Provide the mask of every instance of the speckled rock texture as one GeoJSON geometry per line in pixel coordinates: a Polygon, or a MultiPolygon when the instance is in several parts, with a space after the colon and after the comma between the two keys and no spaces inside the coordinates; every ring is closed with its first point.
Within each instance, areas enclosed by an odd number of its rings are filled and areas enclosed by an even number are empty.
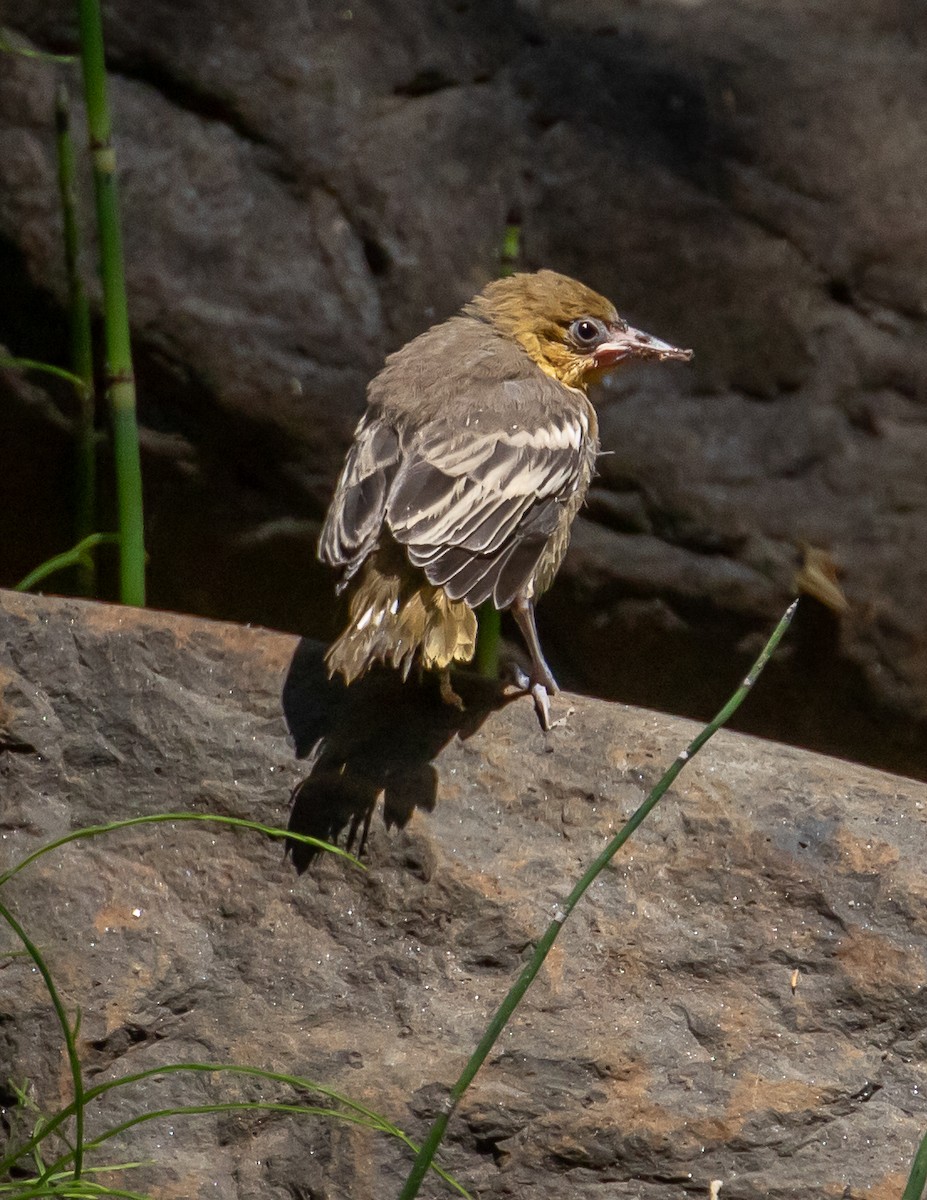
{"type": "MultiPolygon", "coordinates": [[[[36,861],[2,888],[2,896],[43,952],[69,1010],[81,1006],[80,1056],[90,1083],[182,1061],[243,1063],[307,1076],[348,1094],[419,1139],[539,935],[578,876],[696,731],[688,721],[567,695],[556,702],[566,724],[543,736],[525,699],[506,702],[478,681],[461,680],[467,713],[441,707],[431,680],[402,689],[386,674],[346,694],[325,683],[317,645],[284,635],[159,613],[0,593],[0,847],[4,867],[72,829],[135,815],[187,811],[336,831],[386,789],[391,831],[374,814],[363,872],[327,855],[299,874],[278,843],[254,833],[181,822],[137,827],[71,844],[36,861]]],[[[721,733],[695,760],[568,921],[545,968],[452,1120],[443,1160],[474,1196],[658,1200],[704,1197],[717,1179],[722,1200],[795,1200],[796,1196],[897,1200],[927,1118],[927,916],[923,867],[927,850],[927,790],[921,784],[743,736],[721,733]]],[[[325,1119],[254,1113],[191,1116],[139,1124],[91,1160],[145,1162],[120,1184],[158,1197],[382,1200],[397,1195],[411,1160],[397,1141],[325,1119]]],[[[68,1076],[48,994],[28,958],[0,956],[0,1081],[30,1082],[31,1097],[47,1112],[68,1100],[68,1076]]],[[[283,1089],[220,1074],[152,1078],[91,1105],[90,1133],[171,1104],[293,1098],[283,1089]]],[[[451,1194],[431,1180],[422,1195],[451,1194]]]]}
{"type": "MultiPolygon", "coordinates": [[[[391,349],[452,311],[497,272],[505,222],[522,224],[522,265],[559,267],[610,294],[637,324],[697,350],[691,368],[630,370],[601,396],[605,457],[561,580],[540,611],[542,639],[562,680],[576,689],[698,717],[710,716],[719,659],[733,684],[753,654],[756,638],[788,601],[805,544],[831,556],[850,608],[801,617],[794,647],[742,720],[749,730],[927,779],[927,421],[927,242],[927,84],[922,69],[927,22],[921,5],[819,0],[636,0],[371,0],[311,5],[243,0],[111,0],[105,12],[120,168],[148,503],[151,599],[158,606],[330,637],[332,581],[313,560],[313,541],[368,380],[391,349]]],[[[0,86],[0,341],[18,355],[64,361],[66,346],[51,115],[56,71],[46,62],[5,56],[0,86]]],[[[0,381],[0,583],[9,585],[70,543],[70,396],[4,372],[0,381]]],[[[68,0],[18,0],[5,15],[13,37],[46,51],[74,49],[74,11],[68,0]]]]}

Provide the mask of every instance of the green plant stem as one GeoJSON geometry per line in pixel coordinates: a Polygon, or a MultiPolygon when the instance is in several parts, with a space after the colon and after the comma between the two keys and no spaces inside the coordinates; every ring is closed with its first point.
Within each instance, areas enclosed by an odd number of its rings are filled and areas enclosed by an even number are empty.
{"type": "MultiPolygon", "coordinates": [[[[47,1197],[59,1200],[152,1200],[151,1196],[135,1192],[92,1183],[86,1180],[87,1171],[81,1181],[50,1182],[42,1185],[20,1185],[20,1189],[15,1194],[6,1197],[6,1200],[43,1200],[47,1197]]],[[[114,1166],[113,1170],[120,1169],[114,1166]]]]}
{"type": "Polygon", "coordinates": [[[920,1144],[913,1163],[909,1178],[902,1196],[902,1200],[921,1200],[927,1183],[927,1135],[925,1135],[920,1144]]]}
{"type": "Polygon", "coordinates": [[[51,1000],[65,1039],[73,1091],[73,1111],[75,1126],[75,1145],[73,1153],[73,1178],[79,1179],[82,1171],[84,1132],[84,1112],[85,1106],[82,1073],[76,1047],[75,1030],[71,1025],[62,1001],[43,957],[9,909],[0,902],[0,915],[9,925],[25,947],[42,977],[51,1000]]]}
{"type": "Polygon", "coordinates": [[[0,52],[44,62],[70,64],[76,61],[76,56],[65,54],[55,54],[37,50],[26,44],[20,34],[15,34],[5,26],[0,26],[0,52]]]}
{"type": "Polygon", "coordinates": [[[94,181],[103,297],[104,342],[106,362],[106,392],[111,416],[116,476],[118,522],[120,537],[120,597],[123,603],[140,606],[145,605],[145,557],[141,468],[134,379],[116,173],[116,160],[108,101],[101,13],[98,0],[78,0],[81,58],[94,181]]]}
{"type": "Polygon", "coordinates": [[[77,565],[83,564],[92,558],[90,551],[100,545],[107,544],[118,544],[120,540],[118,534],[106,533],[95,533],[88,536],[72,548],[50,558],[38,566],[14,586],[13,590],[24,592],[29,590],[44,579],[58,571],[77,565]]]}
{"type": "Polygon", "coordinates": [[[477,610],[478,626],[474,665],[479,674],[493,679],[498,678],[501,634],[501,614],[495,607],[491,600],[487,600],[477,610]]]}
{"type": "Polygon", "coordinates": [[[530,960],[498,1008],[477,1047],[450,1091],[444,1109],[435,1120],[399,1196],[399,1200],[412,1200],[417,1195],[446,1129],[452,1114],[530,985],[538,973],[568,917],[591,884],[650,813],[685,766],[705,744],[730,718],[746,697],[791,623],[798,601],[794,600],[782,617],[744,681],[715,717],[680,754],[632,816],[580,878],[538,942],[530,960]]]}
{"type": "MultiPolygon", "coordinates": [[[[76,426],[76,499],[74,525],[75,539],[79,543],[92,534],[96,523],[96,451],[95,406],[90,308],[80,271],[80,233],[77,214],[75,154],[70,129],[70,104],[67,86],[61,81],[56,92],[56,138],[58,177],[69,299],[69,322],[71,367],[84,386],[76,390],[79,404],[76,426]]],[[[79,563],[77,571],[77,590],[81,595],[92,596],[96,594],[96,568],[94,559],[88,556],[79,563]]]]}
{"type": "Polygon", "coordinates": [[[83,380],[72,372],[48,363],[32,359],[0,355],[0,368],[23,370],[33,370],[45,373],[61,379],[70,384],[77,390],[84,386],[83,380]]]}
{"type": "Polygon", "coordinates": [[[82,827],[38,848],[0,875],[0,888],[27,866],[46,854],[71,843],[132,827],[159,823],[194,822],[218,824],[260,832],[270,837],[297,841],[334,854],[366,872],[366,867],[356,858],[341,848],[311,836],[245,819],[217,814],[182,812],[150,814],[99,825],[82,827]]]}
{"type": "Polygon", "coordinates": [[[513,275],[518,269],[518,265],[521,254],[521,225],[517,223],[510,223],[506,226],[500,256],[500,276],[504,278],[513,275]]]}

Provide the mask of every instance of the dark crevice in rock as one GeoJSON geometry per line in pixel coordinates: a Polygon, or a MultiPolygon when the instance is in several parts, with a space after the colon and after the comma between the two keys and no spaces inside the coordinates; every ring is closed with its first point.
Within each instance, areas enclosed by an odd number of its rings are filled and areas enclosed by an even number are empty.
{"type": "Polygon", "coordinates": [[[374,276],[383,276],[388,273],[391,263],[391,258],[388,250],[372,235],[362,236],[362,246],[365,259],[371,271],[374,276]]]}
{"type": "Polygon", "coordinates": [[[37,754],[38,750],[33,744],[25,740],[21,740],[14,735],[0,729],[0,753],[27,754],[37,754]]]}
{"type": "Polygon", "coordinates": [[[415,98],[430,95],[448,88],[459,86],[459,81],[447,75],[439,68],[425,68],[408,81],[396,85],[393,90],[396,96],[415,98]]]}
{"type": "Polygon", "coordinates": [[[90,1052],[86,1055],[85,1068],[89,1076],[94,1076],[109,1069],[119,1060],[131,1052],[137,1047],[141,1048],[153,1042],[162,1040],[167,1035],[164,1030],[156,1030],[134,1023],[129,1022],[113,1031],[105,1037],[87,1043],[90,1052]]]}
{"type": "Polygon", "coordinates": [[[110,66],[110,73],[124,78],[130,82],[143,83],[155,89],[169,102],[184,111],[208,121],[222,124],[244,141],[263,149],[277,149],[265,135],[243,116],[232,99],[207,90],[194,79],[175,74],[159,60],[138,54],[114,59],[110,66]]]}
{"type": "Polygon", "coordinates": [[[496,1166],[501,1166],[507,1157],[506,1152],[500,1148],[499,1143],[501,1139],[491,1138],[474,1138],[472,1144],[477,1153],[491,1158],[493,1162],[496,1166]]]}
{"type": "Polygon", "coordinates": [[[655,504],[646,504],[645,509],[651,531],[665,543],[708,557],[725,557],[738,561],[749,538],[745,533],[725,531],[709,526],[683,511],[662,508],[655,504]]]}
{"type": "Polygon", "coordinates": [[[830,298],[838,304],[850,307],[855,309],[856,304],[853,292],[850,286],[845,280],[835,278],[828,281],[827,286],[827,292],[830,298]]]}

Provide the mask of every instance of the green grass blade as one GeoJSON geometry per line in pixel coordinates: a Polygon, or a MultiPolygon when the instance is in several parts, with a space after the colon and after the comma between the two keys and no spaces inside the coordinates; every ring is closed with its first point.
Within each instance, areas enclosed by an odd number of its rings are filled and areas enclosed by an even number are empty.
{"type": "Polygon", "coordinates": [[[0,52],[6,53],[49,63],[71,64],[76,61],[76,56],[65,54],[58,54],[37,50],[20,41],[19,35],[12,34],[10,30],[5,27],[0,27],[0,52]]]}
{"type": "MultiPolygon", "coordinates": [[[[85,1143],[85,1151],[93,1150],[125,1130],[148,1120],[180,1115],[232,1111],[237,1109],[287,1112],[302,1115],[313,1115],[347,1121],[396,1138],[415,1154],[420,1148],[407,1134],[374,1110],[325,1085],[304,1077],[235,1064],[187,1062],[156,1067],[101,1083],[86,1089],[83,1097],[85,1105],[116,1089],[142,1081],[174,1074],[223,1074],[248,1077],[289,1086],[297,1091],[312,1092],[338,1105],[341,1109],[315,1105],[239,1101],[161,1109],[141,1114],[128,1120],[85,1143]]],[[[71,1118],[75,1107],[72,1102],[46,1121],[43,1136],[54,1131],[71,1118]]],[[[0,1163],[0,1173],[9,1169],[9,1165],[34,1149],[30,1141],[0,1163]]],[[[46,1168],[45,1177],[50,1179],[71,1161],[72,1152],[60,1157],[46,1168]]],[[[462,1185],[440,1167],[434,1166],[433,1170],[462,1196],[470,1197],[462,1185]]]]}
{"type": "MultiPolygon", "coordinates": [[[[40,952],[10,910],[0,902],[0,915],[7,923],[22,943],[42,977],[63,1033],[72,1083],[73,1099],[71,1107],[75,1126],[75,1139],[73,1176],[78,1179],[81,1174],[83,1155],[84,1127],[84,1110],[85,1106],[83,1080],[73,1029],[62,1001],[50,972],[40,952]]],[[[46,1124],[42,1127],[41,1138],[46,1137],[50,1127],[46,1124]]],[[[0,1167],[0,1174],[5,1173],[4,1167],[0,1167]]]]}
{"type": "Polygon", "coordinates": [[[119,535],[108,533],[95,533],[87,536],[72,548],[52,557],[38,566],[14,586],[13,590],[26,592],[51,575],[59,571],[85,562],[91,558],[90,551],[100,545],[120,543],[119,535]]]}
{"type": "Polygon", "coordinates": [[[91,1200],[117,1198],[117,1200],[153,1200],[148,1195],[97,1184],[83,1178],[79,1180],[69,1180],[43,1183],[30,1186],[22,1183],[18,1185],[20,1189],[11,1195],[6,1196],[6,1200],[39,1200],[44,1197],[54,1197],[58,1200],[91,1200]]]}
{"type": "Polygon", "coordinates": [[[52,375],[69,383],[78,391],[84,388],[84,382],[79,376],[68,370],[41,361],[12,356],[0,355],[0,368],[15,369],[30,371],[37,371],[52,375]]]}
{"type": "Polygon", "coordinates": [[[291,839],[337,855],[362,870],[367,870],[357,858],[338,847],[310,836],[246,819],[222,815],[185,812],[151,814],[93,826],[82,827],[40,847],[0,875],[0,888],[24,868],[44,855],[67,844],[135,826],[168,822],[181,822],[188,821],[219,824],[256,831],[273,838],[291,839]]]}
{"type": "Polygon", "coordinates": [[[925,1135],[920,1144],[914,1159],[909,1178],[902,1196],[902,1200],[922,1200],[927,1180],[927,1135],[925,1135]]]}

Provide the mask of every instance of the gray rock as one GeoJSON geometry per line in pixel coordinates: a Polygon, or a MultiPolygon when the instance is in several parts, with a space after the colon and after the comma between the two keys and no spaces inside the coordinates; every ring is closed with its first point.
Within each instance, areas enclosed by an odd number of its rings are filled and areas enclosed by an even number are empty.
{"type": "MultiPolygon", "coordinates": [[[[182,1061],[243,1063],[307,1076],[350,1095],[420,1139],[495,1008],[575,880],[696,731],[688,721],[566,695],[555,706],[568,722],[545,738],[526,699],[504,704],[478,681],[462,680],[469,712],[443,709],[430,680],[401,690],[388,672],[347,693],[326,685],[317,646],[280,634],[159,613],[0,594],[0,815],[4,866],[71,829],[135,815],[194,810],[287,825],[292,788],[311,822],[346,823],[330,781],[338,761],[363,804],[385,782],[397,831],[372,822],[364,873],[327,855],[299,876],[277,843],[249,833],[180,822],[137,827],[69,845],[38,860],[3,887],[3,897],[41,948],[70,1011],[82,1007],[80,1054],[90,1083],[182,1061]],[[323,734],[322,753],[298,760],[323,734]]],[[[822,1196],[897,1198],[927,1117],[923,1030],[927,1021],[927,927],[923,899],[927,796],[924,785],[748,737],[722,732],[692,763],[567,922],[546,966],[453,1119],[443,1161],[477,1197],[703,1197],[714,1179],[736,1200],[822,1196]]],[[[140,1124],[93,1156],[93,1161],[146,1161],[120,1178],[125,1188],[191,1197],[396,1196],[410,1159],[398,1142],[329,1120],[250,1112],[193,1116],[140,1124]]],[[[51,1111],[69,1095],[60,1038],[41,979],[22,956],[5,959],[0,974],[0,1080],[29,1081],[34,1100],[51,1111]]],[[[214,1073],[154,1077],[91,1105],[90,1133],[168,1104],[294,1098],[254,1080],[214,1073]]]]}

